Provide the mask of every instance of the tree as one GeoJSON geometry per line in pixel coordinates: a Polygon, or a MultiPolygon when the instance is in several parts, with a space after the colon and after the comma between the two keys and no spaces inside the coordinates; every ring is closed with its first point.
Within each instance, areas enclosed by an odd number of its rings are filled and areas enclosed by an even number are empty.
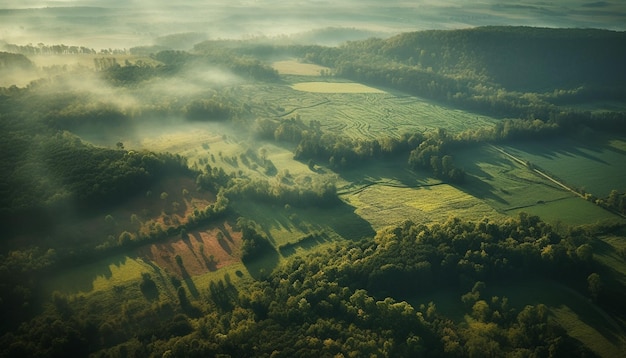
{"type": "Polygon", "coordinates": [[[602,288],[602,282],[599,274],[595,273],[592,273],[587,277],[588,287],[594,301],[598,301],[597,300],[602,288]]]}

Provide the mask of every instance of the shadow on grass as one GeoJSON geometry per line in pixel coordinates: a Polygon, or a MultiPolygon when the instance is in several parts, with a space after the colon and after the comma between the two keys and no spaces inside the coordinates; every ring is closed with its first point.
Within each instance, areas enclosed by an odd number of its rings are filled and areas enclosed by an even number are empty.
{"type": "Polygon", "coordinates": [[[190,293],[194,298],[198,298],[199,297],[199,293],[190,275],[182,263],[178,263],[179,269],[180,267],[182,277],[190,293]]]}
{"type": "Polygon", "coordinates": [[[292,243],[288,243],[280,246],[279,250],[281,254],[286,257],[294,254],[298,248],[303,249],[310,249],[316,246],[325,242],[329,241],[328,235],[324,233],[319,234],[313,234],[305,236],[301,238],[297,241],[292,243]]]}
{"type": "Polygon", "coordinates": [[[262,280],[267,278],[277,266],[279,261],[279,256],[277,250],[266,250],[265,252],[257,257],[243,262],[244,265],[252,277],[257,280],[262,280]]]}
{"type": "Polygon", "coordinates": [[[126,254],[118,254],[118,255],[102,258],[91,263],[87,263],[74,267],[58,269],[52,270],[46,274],[48,278],[46,282],[51,289],[60,291],[69,294],[73,294],[81,292],[91,292],[94,288],[93,282],[100,277],[109,280],[113,275],[111,268],[112,265],[119,267],[124,266],[129,258],[126,254]]]}
{"type": "MultiPolygon", "coordinates": [[[[529,280],[512,283],[493,285],[487,288],[487,294],[494,296],[505,296],[509,298],[509,302],[514,306],[521,310],[527,304],[536,305],[541,303],[546,305],[553,309],[559,309],[564,307],[572,311],[575,315],[576,319],[587,325],[605,338],[610,342],[617,342],[622,339],[624,333],[611,317],[605,313],[602,309],[592,302],[590,298],[560,283],[547,280],[529,280]]],[[[576,322],[568,322],[572,325],[576,325],[576,322]]]]}

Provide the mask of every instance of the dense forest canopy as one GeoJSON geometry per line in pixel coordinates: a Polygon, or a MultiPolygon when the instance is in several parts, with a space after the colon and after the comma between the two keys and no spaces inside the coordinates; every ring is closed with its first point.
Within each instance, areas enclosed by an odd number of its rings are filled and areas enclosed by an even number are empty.
{"type": "MultiPolygon", "coordinates": [[[[557,158],[561,153],[542,153],[541,141],[571,140],[581,146],[561,152],[601,165],[610,165],[603,155],[626,156],[626,71],[626,33],[608,30],[486,26],[466,29],[408,32],[382,38],[377,31],[330,28],[294,36],[215,40],[196,30],[160,36],[144,46],[96,50],[86,46],[1,44],[0,73],[26,74],[27,84],[0,86],[0,310],[5,318],[0,325],[0,356],[217,356],[540,357],[613,355],[626,345],[625,278],[626,187],[617,187],[596,195],[587,192],[582,181],[568,182],[547,169],[523,158],[515,144],[537,144],[537,155],[557,158]],[[357,105],[379,117],[390,132],[379,131],[358,117],[355,129],[328,124],[357,105]],[[359,83],[355,93],[296,91],[300,82],[334,86],[359,83]],[[443,117],[434,129],[421,126],[425,117],[444,114],[461,118],[456,129],[443,117]],[[602,218],[563,222],[558,211],[578,210],[602,218]],[[409,220],[409,211],[432,214],[437,219],[409,220]],[[524,209],[557,211],[548,221],[524,209]],[[489,125],[475,127],[467,123],[481,114],[489,125]],[[353,41],[320,46],[341,34],[353,41]],[[515,288],[528,286],[541,291],[535,296],[515,288]],[[388,118],[405,117],[401,131],[388,118]],[[49,64],[69,57],[75,64],[49,64]]],[[[74,9],[77,14],[90,14],[90,8],[74,9]]]]}

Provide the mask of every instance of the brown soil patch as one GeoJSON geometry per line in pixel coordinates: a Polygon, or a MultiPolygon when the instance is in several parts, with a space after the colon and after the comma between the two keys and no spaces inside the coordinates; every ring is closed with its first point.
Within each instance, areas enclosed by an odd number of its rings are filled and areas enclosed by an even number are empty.
{"type": "Polygon", "coordinates": [[[180,277],[200,275],[236,263],[240,262],[240,250],[242,242],[242,235],[240,231],[235,231],[233,227],[229,222],[225,222],[202,229],[189,232],[186,238],[182,238],[178,235],[160,243],[144,246],[138,250],[139,256],[146,260],[150,260],[163,269],[180,277]],[[182,268],[175,261],[178,254],[182,260],[182,268]]]}

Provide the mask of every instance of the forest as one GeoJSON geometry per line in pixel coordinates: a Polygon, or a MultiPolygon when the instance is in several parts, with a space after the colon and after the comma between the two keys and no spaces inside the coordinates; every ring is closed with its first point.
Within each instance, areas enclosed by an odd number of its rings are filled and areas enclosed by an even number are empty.
{"type": "Polygon", "coordinates": [[[81,45],[0,43],[0,73],[16,73],[33,79],[28,84],[0,86],[0,312],[0,356],[215,357],[579,357],[612,356],[626,347],[626,220],[626,187],[610,187],[603,193],[587,186],[603,171],[575,179],[549,160],[563,154],[600,165],[612,164],[606,152],[623,159],[626,154],[626,73],[626,33],[611,30],[488,26],[465,29],[407,32],[384,38],[358,39],[331,46],[268,38],[206,40],[193,33],[130,49],[97,49],[81,45]],[[352,114],[343,101],[387,117],[405,117],[387,133],[371,129],[372,123],[360,124],[358,133],[348,126],[332,127],[333,116],[352,114]],[[466,122],[483,115],[489,125],[454,127],[440,119],[433,128],[423,125],[426,115],[402,116],[400,109],[460,115],[466,122]],[[356,83],[380,90],[366,93],[297,91],[295,84],[316,81],[332,85],[356,83]],[[541,144],[566,139],[580,146],[549,153],[541,144]],[[572,220],[551,207],[563,202],[579,213],[572,220]],[[438,219],[418,220],[408,214],[409,207],[421,213],[434,212],[438,219]],[[175,49],[176,38],[199,40],[188,50],[175,49]],[[550,210],[557,219],[540,217],[533,210],[550,210]],[[295,74],[275,64],[287,60],[295,74]],[[399,190],[397,198],[374,190],[399,190]],[[470,205],[488,207],[487,216],[470,205]],[[49,64],[59,55],[67,64],[49,64]],[[537,152],[523,152],[522,145],[533,146],[537,152]],[[529,154],[544,155],[540,165],[529,154]],[[374,209],[378,222],[365,214],[374,209]]]}

